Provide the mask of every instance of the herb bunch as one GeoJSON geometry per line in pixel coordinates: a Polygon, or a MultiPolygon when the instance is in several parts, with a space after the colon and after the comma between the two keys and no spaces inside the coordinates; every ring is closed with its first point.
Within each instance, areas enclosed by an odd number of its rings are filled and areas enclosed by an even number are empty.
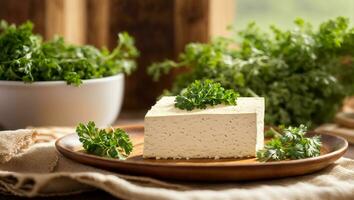
{"type": "Polygon", "coordinates": [[[228,38],[217,38],[209,43],[192,43],[187,45],[177,61],[167,60],[160,63],[154,63],[149,67],[148,72],[155,81],[163,75],[174,69],[183,67],[188,68],[187,72],[177,76],[168,94],[176,95],[195,80],[210,79],[220,83],[224,88],[237,90],[242,96],[263,96],[266,100],[266,112],[265,119],[266,123],[276,125],[280,124],[291,125],[305,124],[311,126],[331,120],[345,97],[354,93],[354,28],[349,28],[349,19],[342,17],[324,22],[316,29],[301,19],[295,20],[295,28],[290,30],[281,30],[275,26],[271,26],[271,33],[260,30],[255,23],[251,23],[247,28],[234,37],[228,38]]]}
{"type": "Polygon", "coordinates": [[[264,149],[257,151],[257,160],[264,162],[270,161],[285,160],[289,159],[291,160],[296,159],[300,159],[319,156],[320,154],[321,145],[320,136],[315,136],[311,138],[305,137],[307,131],[307,127],[303,125],[298,126],[300,127],[290,127],[282,129],[281,133],[275,132],[275,137],[266,143],[264,149]]]}
{"type": "Polygon", "coordinates": [[[77,126],[76,131],[79,137],[80,142],[83,144],[83,148],[89,153],[104,157],[114,158],[118,158],[123,160],[131,153],[133,149],[133,145],[128,135],[124,130],[117,128],[110,131],[106,131],[105,129],[100,129],[96,128],[95,123],[91,121],[86,125],[81,123],[77,126]]]}
{"type": "Polygon", "coordinates": [[[220,104],[231,105],[235,105],[237,104],[236,100],[239,95],[238,93],[231,89],[227,90],[222,87],[220,83],[217,83],[212,80],[207,80],[199,81],[197,80],[191,84],[184,90],[180,94],[176,96],[175,103],[175,107],[180,108],[178,109],[192,110],[196,108],[205,109],[208,105],[212,106],[220,104]]]}
{"type": "Polygon", "coordinates": [[[90,79],[111,76],[123,72],[129,74],[137,67],[135,59],[140,54],[134,45],[134,40],[129,34],[125,32],[118,34],[118,46],[112,51],[105,49],[99,50],[92,46],[88,45],[78,46],[65,43],[63,38],[57,37],[50,41],[44,42],[40,36],[33,33],[33,25],[30,21],[19,26],[10,25],[5,21],[0,21],[0,80],[22,81],[26,82],[43,81],[51,81],[64,80],[69,84],[80,85],[84,79],[90,79]]]}

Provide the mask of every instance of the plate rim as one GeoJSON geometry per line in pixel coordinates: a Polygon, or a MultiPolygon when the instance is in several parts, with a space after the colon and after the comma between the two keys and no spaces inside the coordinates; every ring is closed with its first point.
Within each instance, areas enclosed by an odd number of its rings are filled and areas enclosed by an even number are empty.
{"type": "MultiPolygon", "coordinates": [[[[238,167],[255,167],[268,166],[291,165],[295,165],[314,162],[321,160],[325,160],[333,158],[337,156],[342,157],[347,150],[349,146],[348,141],[342,137],[338,136],[330,135],[325,133],[321,133],[313,131],[313,133],[316,133],[320,135],[324,135],[327,137],[334,138],[343,142],[344,142],[344,145],[338,149],[332,152],[322,155],[315,157],[308,158],[295,160],[289,160],[266,162],[244,163],[224,163],[220,164],[214,163],[208,163],[198,164],[185,162],[177,164],[173,163],[150,162],[123,160],[102,157],[91,154],[80,152],[76,152],[69,149],[59,144],[66,138],[69,137],[75,137],[76,133],[71,133],[61,137],[55,141],[55,146],[58,151],[65,156],[70,155],[70,159],[76,155],[82,157],[92,160],[101,160],[106,162],[129,165],[140,165],[162,167],[178,167],[201,168],[206,168],[211,167],[215,168],[238,167]]],[[[139,124],[135,125],[125,125],[115,126],[115,128],[128,129],[143,129],[145,125],[139,124]]],[[[72,159],[77,160],[78,159],[72,159]]]]}

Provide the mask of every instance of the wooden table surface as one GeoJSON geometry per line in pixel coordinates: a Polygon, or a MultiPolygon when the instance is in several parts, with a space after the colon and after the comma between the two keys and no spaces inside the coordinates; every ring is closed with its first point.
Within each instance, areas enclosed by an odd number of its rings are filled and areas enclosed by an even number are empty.
{"type": "MultiPolygon", "coordinates": [[[[31,200],[72,200],[70,199],[77,200],[108,200],[115,199],[114,197],[107,193],[100,190],[96,190],[92,191],[80,194],[68,196],[54,197],[45,197],[31,198],[31,200]]],[[[136,113],[122,113],[118,119],[117,121],[117,125],[139,124],[143,124],[143,117],[145,112],[138,112],[136,113]]],[[[29,199],[27,198],[19,197],[2,194],[0,194],[0,200],[12,200],[29,199]]],[[[345,157],[349,158],[354,159],[354,145],[350,145],[348,150],[344,156],[345,157]]]]}

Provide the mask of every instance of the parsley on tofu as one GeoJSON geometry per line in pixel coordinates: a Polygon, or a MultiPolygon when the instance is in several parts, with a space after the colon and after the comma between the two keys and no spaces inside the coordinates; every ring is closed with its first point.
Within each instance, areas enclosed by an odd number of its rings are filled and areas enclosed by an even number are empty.
{"type": "Polygon", "coordinates": [[[231,105],[236,105],[239,94],[233,90],[229,89],[228,90],[222,87],[220,83],[215,82],[212,80],[205,80],[201,81],[197,80],[191,84],[184,90],[180,94],[176,96],[175,103],[175,107],[186,110],[192,110],[196,108],[205,109],[208,105],[213,106],[220,104],[231,105]]]}

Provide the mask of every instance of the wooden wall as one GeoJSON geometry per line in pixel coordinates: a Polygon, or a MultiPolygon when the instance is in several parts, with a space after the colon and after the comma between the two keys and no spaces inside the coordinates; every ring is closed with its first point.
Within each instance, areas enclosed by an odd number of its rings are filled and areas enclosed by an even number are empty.
{"type": "Polygon", "coordinates": [[[86,14],[85,16],[86,8],[86,0],[0,0],[0,18],[12,23],[18,24],[30,20],[35,24],[35,32],[39,33],[46,39],[52,38],[56,35],[63,35],[68,42],[78,44],[82,44],[86,43],[86,14]]]}
{"type": "Polygon", "coordinates": [[[13,0],[15,1],[7,0],[0,0],[0,19],[4,19],[12,23],[17,23],[15,24],[26,22],[24,21],[30,20],[34,22],[36,24],[35,31],[43,35],[45,34],[45,6],[44,1],[46,0],[27,0],[19,1],[13,0]]]}
{"type": "Polygon", "coordinates": [[[116,45],[117,33],[121,31],[127,31],[135,37],[137,46],[141,52],[141,56],[138,61],[139,67],[135,73],[126,79],[124,110],[139,109],[148,109],[155,101],[156,97],[161,93],[162,89],[170,86],[175,74],[165,76],[160,82],[154,83],[146,74],[146,68],[151,62],[160,61],[166,58],[175,59],[188,42],[207,42],[213,33],[224,33],[219,31],[215,31],[215,27],[219,28],[225,24],[231,24],[233,9],[232,4],[233,0],[0,0],[0,17],[14,23],[21,23],[27,20],[32,20],[35,24],[35,31],[43,35],[45,39],[50,39],[56,34],[64,36],[68,42],[79,44],[87,43],[100,47],[105,46],[112,48],[116,45]]]}
{"type": "MultiPolygon", "coordinates": [[[[146,76],[146,66],[155,61],[160,61],[166,58],[176,58],[177,54],[183,49],[186,43],[193,41],[207,42],[208,38],[208,6],[209,2],[204,0],[195,0],[191,1],[187,0],[116,0],[111,2],[110,10],[111,22],[110,33],[115,33],[126,30],[136,38],[138,49],[142,52],[142,56],[139,60],[139,69],[135,74],[127,79],[126,101],[125,106],[132,109],[136,108],[143,109],[152,105],[162,90],[170,85],[174,75],[164,77],[160,82],[156,83],[152,82],[150,77],[146,76]]],[[[109,39],[109,44],[113,45],[116,39],[116,34],[110,34],[109,39]]]]}

